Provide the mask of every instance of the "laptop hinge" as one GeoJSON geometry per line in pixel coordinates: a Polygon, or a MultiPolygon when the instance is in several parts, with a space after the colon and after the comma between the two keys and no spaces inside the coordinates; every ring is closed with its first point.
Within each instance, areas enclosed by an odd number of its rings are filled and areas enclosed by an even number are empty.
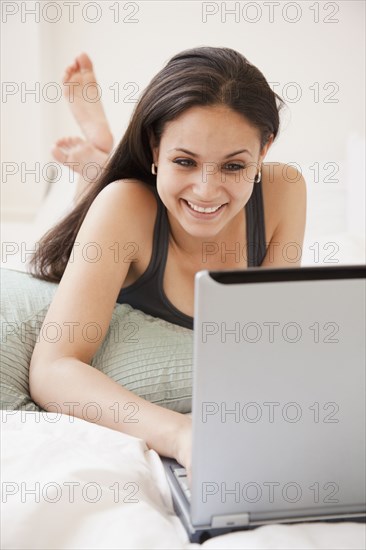
{"type": "Polygon", "coordinates": [[[249,525],[250,519],[248,513],[242,513],[240,514],[233,514],[214,516],[212,517],[211,528],[236,527],[240,527],[249,525]]]}

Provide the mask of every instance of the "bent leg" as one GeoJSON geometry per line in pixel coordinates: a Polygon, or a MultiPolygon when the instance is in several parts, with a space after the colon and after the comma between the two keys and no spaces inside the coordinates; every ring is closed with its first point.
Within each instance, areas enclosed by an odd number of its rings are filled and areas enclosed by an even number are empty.
{"type": "Polygon", "coordinates": [[[74,63],[67,68],[62,80],[64,96],[67,101],[74,116],[88,141],[98,149],[106,153],[110,152],[113,146],[113,137],[100,99],[101,91],[95,76],[92,63],[87,54],[82,53],[75,59],[74,63]]]}

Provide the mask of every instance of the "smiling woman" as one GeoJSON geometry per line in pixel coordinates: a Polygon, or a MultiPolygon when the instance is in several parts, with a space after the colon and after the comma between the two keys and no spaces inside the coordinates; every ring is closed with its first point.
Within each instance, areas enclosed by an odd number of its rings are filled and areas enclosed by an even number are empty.
{"type": "MultiPolygon", "coordinates": [[[[34,277],[60,283],[43,323],[75,323],[73,342],[64,337],[51,345],[41,337],[32,354],[30,377],[31,396],[43,407],[50,401],[58,402],[77,401],[74,415],[83,418],[83,402],[96,401],[104,408],[101,424],[142,438],[160,454],[173,457],[189,469],[190,463],[191,428],[190,420],[175,412],[165,410],[138,397],[90,367],[91,360],[104,340],[116,302],[127,304],[152,316],[189,329],[193,328],[194,275],[201,269],[227,269],[266,265],[293,265],[293,259],[270,255],[270,245],[290,243],[302,244],[305,222],[305,186],[302,177],[289,181],[282,165],[263,164],[265,157],[279,131],[279,111],[284,103],[271,89],[262,73],[238,52],[229,48],[200,47],[177,53],[152,80],[139,99],[126,132],[104,169],[72,211],[43,237],[30,265],[34,277]],[[140,411],[139,422],[130,426],[114,424],[109,404],[134,400],[140,411]],[[96,322],[100,329],[98,338],[92,342],[84,340],[80,327],[96,322]],[[87,258],[82,252],[88,244],[98,245],[98,259],[87,258]]],[[[104,112],[99,108],[98,122],[104,124],[104,112]]]]}

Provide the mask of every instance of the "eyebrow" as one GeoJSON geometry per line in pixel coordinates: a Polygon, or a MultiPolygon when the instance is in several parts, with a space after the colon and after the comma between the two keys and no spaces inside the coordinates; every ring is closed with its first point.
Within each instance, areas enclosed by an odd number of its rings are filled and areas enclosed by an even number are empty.
{"type": "MultiPolygon", "coordinates": [[[[172,149],[171,149],[167,152],[174,151],[181,151],[185,153],[194,157],[198,157],[200,156],[186,149],[182,148],[174,148],[172,149]]],[[[252,154],[246,149],[242,149],[229,154],[223,157],[225,159],[229,158],[240,153],[244,153],[245,152],[252,156],[252,154]]]]}

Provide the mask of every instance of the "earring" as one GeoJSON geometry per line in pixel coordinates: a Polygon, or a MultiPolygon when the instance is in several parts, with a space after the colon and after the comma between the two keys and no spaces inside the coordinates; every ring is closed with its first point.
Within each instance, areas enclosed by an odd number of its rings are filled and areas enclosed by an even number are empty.
{"type": "Polygon", "coordinates": [[[258,174],[255,176],[254,183],[259,183],[261,180],[261,170],[259,170],[258,174]]]}
{"type": "Polygon", "coordinates": [[[151,166],[151,171],[153,175],[157,175],[157,168],[153,162],[151,166]]]}

